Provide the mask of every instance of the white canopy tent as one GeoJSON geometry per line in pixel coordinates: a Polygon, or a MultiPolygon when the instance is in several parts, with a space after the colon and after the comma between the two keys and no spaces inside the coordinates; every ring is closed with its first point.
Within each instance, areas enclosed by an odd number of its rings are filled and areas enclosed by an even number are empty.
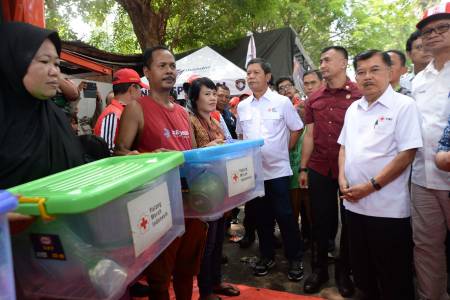
{"type": "MultiPolygon", "coordinates": [[[[246,72],[231,62],[209,47],[207,46],[177,61],[177,78],[175,86],[179,99],[184,98],[183,85],[192,75],[197,75],[201,77],[207,77],[216,83],[224,83],[230,90],[231,95],[239,95],[245,92],[251,92],[245,80],[246,76],[246,72]]],[[[147,79],[143,76],[142,80],[147,83],[147,79]]]]}

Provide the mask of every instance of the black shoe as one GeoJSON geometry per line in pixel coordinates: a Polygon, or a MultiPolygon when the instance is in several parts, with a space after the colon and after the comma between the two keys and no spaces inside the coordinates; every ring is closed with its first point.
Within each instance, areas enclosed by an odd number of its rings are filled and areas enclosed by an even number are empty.
{"type": "Polygon", "coordinates": [[[248,248],[254,243],[255,239],[255,235],[253,234],[245,234],[243,238],[238,242],[241,249],[242,248],[248,248]]]}
{"type": "Polygon", "coordinates": [[[222,255],[221,260],[221,264],[227,264],[228,262],[228,257],[226,255],[222,255]]]}
{"type": "Polygon", "coordinates": [[[147,297],[150,295],[151,291],[149,286],[147,285],[142,284],[138,282],[137,282],[130,286],[129,288],[129,292],[131,297],[147,297]]]}
{"type": "Polygon", "coordinates": [[[314,270],[312,274],[308,276],[308,277],[305,281],[304,286],[304,292],[310,294],[319,292],[321,286],[329,280],[329,277],[328,272],[324,271],[316,270],[314,270]]]}
{"type": "Polygon", "coordinates": [[[279,238],[274,235],[273,237],[274,245],[274,249],[280,249],[282,247],[282,243],[279,238]]]}
{"type": "Polygon", "coordinates": [[[293,260],[289,262],[288,279],[292,281],[299,281],[303,278],[304,274],[303,264],[302,261],[298,260],[293,260]]]}
{"type": "Polygon", "coordinates": [[[342,297],[348,298],[353,296],[354,292],[354,286],[353,282],[348,274],[342,273],[338,276],[336,276],[336,284],[338,288],[338,290],[342,297]]]}
{"type": "Polygon", "coordinates": [[[256,264],[254,268],[254,275],[257,276],[264,276],[268,274],[269,270],[270,269],[275,266],[275,261],[272,259],[270,259],[262,257],[256,264]]]}

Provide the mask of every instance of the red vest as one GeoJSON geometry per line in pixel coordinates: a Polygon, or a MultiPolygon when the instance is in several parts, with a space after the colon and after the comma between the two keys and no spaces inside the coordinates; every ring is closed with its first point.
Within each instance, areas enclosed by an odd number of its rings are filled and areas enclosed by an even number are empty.
{"type": "MultiPolygon", "coordinates": [[[[112,103],[106,107],[100,115],[97,120],[96,124],[94,128],[94,134],[97,136],[101,136],[101,131],[103,119],[109,114],[114,113],[118,121],[119,121],[122,113],[125,107],[125,106],[118,101],[114,99],[110,102],[112,103]]],[[[115,133],[115,140],[116,139],[118,135],[119,126],[117,126],[115,133]]]]}
{"type": "Polygon", "coordinates": [[[139,140],[138,151],[141,152],[150,152],[160,148],[182,151],[192,149],[191,136],[191,128],[188,114],[182,106],[174,103],[174,107],[171,109],[165,107],[159,104],[149,96],[143,96],[138,101],[142,107],[144,119],[144,126],[139,140]]]}

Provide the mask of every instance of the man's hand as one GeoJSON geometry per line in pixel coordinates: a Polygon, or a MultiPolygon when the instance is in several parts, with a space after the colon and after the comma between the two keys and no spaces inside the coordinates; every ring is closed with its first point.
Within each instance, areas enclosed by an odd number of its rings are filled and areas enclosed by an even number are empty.
{"type": "Polygon", "coordinates": [[[339,176],[338,180],[339,184],[339,188],[342,194],[343,193],[345,192],[343,191],[349,188],[349,186],[348,182],[344,175],[340,175],[342,176],[339,176]]]}
{"type": "Polygon", "coordinates": [[[374,192],[375,190],[370,182],[366,182],[368,183],[359,184],[346,188],[345,187],[340,191],[344,194],[340,198],[347,200],[347,201],[356,203],[356,202],[374,192]]]}
{"type": "Polygon", "coordinates": [[[303,171],[299,174],[298,180],[300,188],[305,189],[309,188],[308,187],[308,176],[307,172],[303,171]]]}
{"type": "Polygon", "coordinates": [[[441,151],[436,154],[435,163],[436,161],[436,166],[440,169],[444,171],[450,172],[450,152],[445,152],[441,151]]]}

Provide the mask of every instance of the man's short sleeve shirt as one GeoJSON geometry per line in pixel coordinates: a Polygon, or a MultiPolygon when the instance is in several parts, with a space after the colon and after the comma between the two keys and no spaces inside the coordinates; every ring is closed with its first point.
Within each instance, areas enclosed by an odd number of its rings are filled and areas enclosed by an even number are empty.
{"type": "Polygon", "coordinates": [[[264,139],[264,144],[261,149],[263,160],[264,179],[268,180],[292,175],[292,171],[290,166],[288,146],[290,135],[290,131],[297,131],[303,128],[303,124],[297,112],[288,98],[268,89],[260,99],[255,99],[254,96],[250,96],[239,104],[238,109],[238,117],[237,132],[243,135],[243,139],[264,139]]]}
{"type": "Polygon", "coordinates": [[[321,174],[326,177],[331,170],[332,178],[337,178],[338,174],[338,155],[340,146],[338,145],[337,140],[343,126],[345,113],[348,107],[357,99],[361,98],[362,94],[358,90],[357,85],[348,79],[344,86],[338,89],[330,89],[325,86],[315,93],[306,101],[305,112],[305,123],[308,124],[314,123],[313,137],[314,139],[314,149],[308,163],[308,167],[321,174]]]}
{"type": "MultiPolygon", "coordinates": [[[[393,160],[398,153],[407,150],[421,147],[422,143],[419,114],[414,100],[409,97],[395,92],[390,85],[380,98],[369,106],[364,97],[352,104],[347,111],[344,126],[339,138],[338,143],[345,146],[345,174],[350,186],[368,182],[373,177],[379,174],[383,168],[393,160]]],[[[410,201],[408,187],[408,182],[410,171],[409,166],[402,174],[378,191],[372,193],[355,203],[344,201],[346,209],[359,214],[378,217],[403,218],[410,216],[410,201]]]]}

